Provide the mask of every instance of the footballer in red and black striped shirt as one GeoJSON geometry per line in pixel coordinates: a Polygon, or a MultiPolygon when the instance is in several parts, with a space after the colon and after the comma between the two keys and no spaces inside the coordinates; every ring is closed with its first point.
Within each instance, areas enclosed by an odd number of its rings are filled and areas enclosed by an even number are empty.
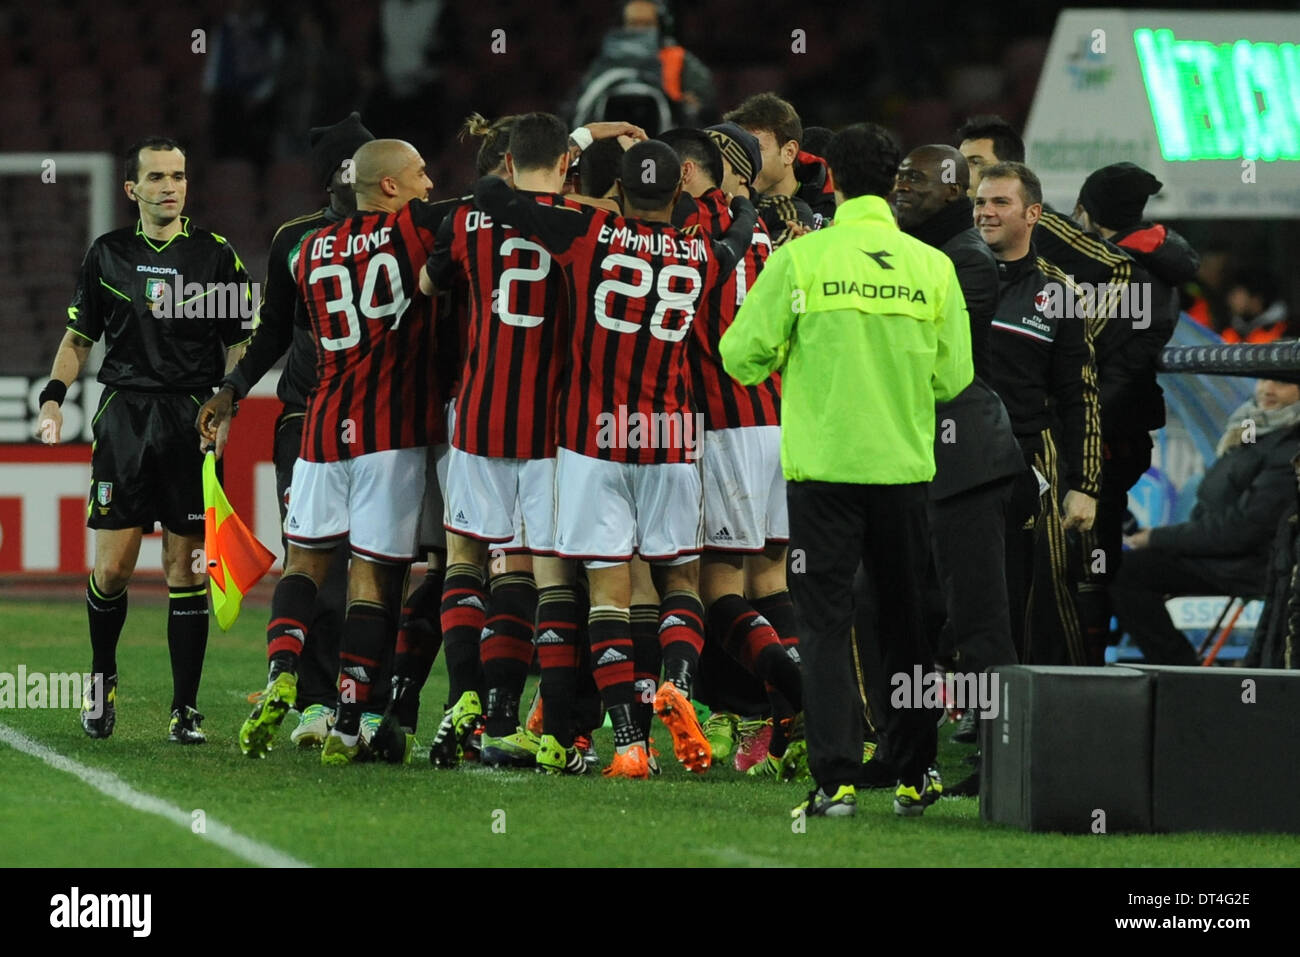
{"type": "MultiPolygon", "coordinates": [[[[756,386],[744,386],[725,372],[717,348],[718,342],[732,322],[749,286],[756,278],[772,249],[771,237],[760,221],[755,227],[751,244],[733,272],[714,287],[701,303],[692,327],[698,348],[689,351],[693,395],[697,407],[704,413],[706,430],[779,425],[780,381],[778,373],[756,386]]],[[[722,190],[713,185],[695,199],[695,212],[682,226],[698,225],[702,234],[709,237],[722,235],[734,219],[722,190]]]]}
{"type": "MultiPolygon", "coordinates": [[[[775,375],[753,389],[742,386],[727,374],[717,356],[717,345],[771,249],[770,237],[760,224],[741,268],[706,299],[695,324],[701,348],[692,351],[692,376],[697,401],[704,407],[709,430],[701,467],[704,513],[704,554],[701,564],[701,591],[709,638],[703,649],[696,698],[716,710],[773,715],[773,731],[768,753],[776,760],[784,756],[795,716],[803,707],[793,610],[785,580],[788,525],[785,482],[780,463],[779,381],[775,375]]],[[[698,225],[708,236],[731,220],[718,184],[728,176],[717,139],[702,131],[681,128],[661,134],[682,159],[684,191],[695,198],[677,208],[682,221],[698,225]]],[[[737,129],[726,132],[738,148],[758,152],[752,135],[737,129]]]]}
{"type": "Polygon", "coordinates": [[[650,714],[635,711],[634,675],[641,662],[633,647],[629,615],[631,581],[629,561],[634,551],[652,564],[661,596],[659,637],[666,680],[655,696],[654,708],[671,730],[678,759],[692,772],[708,769],[711,753],[688,700],[703,637],[703,612],[698,595],[700,485],[693,459],[700,447],[684,429],[694,429],[685,359],[698,301],[743,258],[757,218],[750,204],[741,198],[734,226],[719,240],[688,236],[670,223],[670,213],[681,188],[681,164],[666,143],[650,141],[633,144],[622,157],[618,187],[626,217],[605,210],[544,205],[514,192],[500,178],[484,177],[475,187],[476,206],[543,245],[563,269],[569,286],[573,328],[570,369],[561,387],[556,479],[556,551],[560,556],[586,560],[592,605],[588,623],[594,677],[613,723],[616,755],[605,775],[640,779],[650,775],[646,741],[650,714]]]}
{"type": "Polygon", "coordinates": [[[296,700],[298,662],[317,593],[332,561],[332,552],[346,536],[354,557],[349,570],[349,602],[341,640],[338,715],[322,751],[322,765],[348,765],[360,757],[360,719],[396,630],[397,596],[416,547],[417,522],[426,469],[426,446],[444,430],[433,407],[432,304],[417,288],[417,275],[431,247],[441,211],[424,203],[432,186],[419,153],[405,141],[387,139],[365,142],[353,156],[357,210],[344,221],[306,235],[291,261],[317,343],[318,383],[308,399],[302,451],[294,467],[284,534],[290,543],[285,571],[275,589],[267,632],[269,668],[267,689],[239,731],[239,745],[246,756],[264,756],[284,715],[296,700]]]}
{"type": "MultiPolygon", "coordinates": [[[[466,202],[454,209],[439,228],[435,248],[428,262],[429,276],[437,288],[446,289],[460,276],[468,286],[469,318],[452,445],[462,451],[479,456],[530,459],[555,456],[554,400],[568,348],[568,300],[564,277],[546,249],[466,202]]],[[[559,195],[519,190],[544,205],[566,203],[559,195]]]]}
{"type": "Polygon", "coordinates": [[[574,311],[570,373],[561,387],[557,445],[585,455],[613,461],[643,464],[685,462],[693,457],[686,441],[660,442],[653,428],[643,442],[615,440],[632,424],[627,438],[635,437],[636,414],[645,422],[683,422],[692,411],[685,363],[691,327],[702,296],[722,279],[743,256],[754,227],[753,217],[738,215],[731,229],[718,240],[689,236],[670,223],[628,219],[595,207],[545,206],[517,194],[496,177],[485,177],[475,186],[475,203],[492,217],[507,221],[548,249],[567,277],[574,311]]]}
{"type": "Polygon", "coordinates": [[[340,222],[304,236],[291,260],[315,338],[318,385],[308,399],[301,458],[314,462],[336,461],[385,450],[426,446],[443,440],[444,425],[434,409],[432,300],[418,291],[418,272],[433,247],[435,232],[451,203],[428,204],[419,198],[396,212],[359,210],[340,222]]]}

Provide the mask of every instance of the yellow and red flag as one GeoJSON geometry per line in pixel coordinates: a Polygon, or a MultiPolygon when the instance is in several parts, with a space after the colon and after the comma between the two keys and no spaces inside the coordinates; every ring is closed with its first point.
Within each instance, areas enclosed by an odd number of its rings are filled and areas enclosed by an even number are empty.
{"type": "Polygon", "coordinates": [[[217,478],[215,452],[207,451],[203,468],[203,488],[205,511],[205,549],[214,611],[220,628],[227,631],[237,618],[243,597],[273,565],[275,556],[261,544],[234,512],[217,478]]]}

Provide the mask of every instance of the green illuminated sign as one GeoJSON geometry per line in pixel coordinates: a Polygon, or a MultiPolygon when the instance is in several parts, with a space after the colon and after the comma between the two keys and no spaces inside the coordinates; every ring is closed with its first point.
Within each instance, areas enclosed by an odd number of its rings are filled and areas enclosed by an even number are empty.
{"type": "Polygon", "coordinates": [[[1295,44],[1254,42],[1244,39],[1226,43],[1176,39],[1171,29],[1135,29],[1134,39],[1162,152],[1165,160],[1300,160],[1300,49],[1295,44]]]}

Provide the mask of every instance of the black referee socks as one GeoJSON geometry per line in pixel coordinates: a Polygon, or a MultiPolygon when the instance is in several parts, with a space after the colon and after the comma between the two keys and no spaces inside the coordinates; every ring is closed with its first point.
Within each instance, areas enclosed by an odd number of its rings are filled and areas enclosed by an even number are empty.
{"type": "Polygon", "coordinates": [[[206,586],[169,590],[168,644],[173,678],[173,695],[171,710],[183,712],[186,707],[195,708],[207,643],[209,627],[209,612],[206,586]]]}
{"type": "Polygon", "coordinates": [[[123,588],[119,594],[111,597],[105,596],[97,586],[92,572],[88,579],[86,595],[92,651],[92,673],[110,676],[117,674],[116,649],[127,611],[127,589],[123,588]]]}

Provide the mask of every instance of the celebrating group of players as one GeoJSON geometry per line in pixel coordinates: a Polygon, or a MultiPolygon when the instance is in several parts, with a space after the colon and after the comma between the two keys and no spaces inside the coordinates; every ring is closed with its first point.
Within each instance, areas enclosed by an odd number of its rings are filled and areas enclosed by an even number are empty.
{"type": "Polygon", "coordinates": [[[96,679],[83,706],[82,726],[91,737],[109,737],[116,723],[117,647],[141,533],[162,522],[174,688],[169,739],[183,744],[206,741],[196,700],[208,629],[203,579],[188,559],[202,547],[201,455],[187,419],[220,457],[239,400],[286,353],[274,450],[287,554],[268,623],[269,682],[238,734],[243,753],[264,757],[285,714],[297,707],[296,745],[321,745],[323,764],[412,760],[420,694],[440,647],[445,651],[451,690],[429,757],[444,768],[465,760],[580,775],[597,763],[589,732],[608,714],[616,748],[606,776],[643,778],[659,770],[649,743],[653,714],[663,719],[683,766],[704,773],[715,756],[691,700],[711,698],[734,732],[737,712],[770,716],[752,771],[775,774],[797,728],[802,696],[793,607],[785,583],[785,489],[780,464],[779,379],[744,386],[724,372],[718,344],[774,245],[829,220],[835,204],[824,162],[810,154],[784,155],[771,128],[755,134],[736,123],[670,131],[653,140],[630,123],[595,123],[570,133],[556,116],[539,113],[466,124],[482,140],[474,195],[432,203],[423,159],[408,142],[373,138],[357,116],[312,132],[314,176],[331,194],[328,207],[287,223],[276,233],[254,335],[203,302],[160,314],[158,304],[183,279],[251,288],[245,268],[223,238],[194,227],[184,216],[185,154],[171,139],[146,139],[128,154],[124,189],[140,210],[137,225],[100,237],[88,252],[50,384],[40,398],[42,437],[58,442],[60,403],[100,334],[108,340],[95,433],[88,524],[96,530],[96,562],[86,590],[96,679]],[[519,701],[535,656],[541,691],[523,722],[519,701]],[[427,556],[428,575],[402,602],[410,564],[427,556]],[[794,191],[775,188],[797,163],[804,174],[794,191]]]}
{"type": "MultiPolygon", "coordinates": [[[[713,754],[691,703],[707,626],[767,686],[775,721],[769,764],[781,758],[801,704],[792,611],[784,585],[784,486],[780,469],[776,382],[744,387],[723,372],[717,346],[772,243],[743,194],[730,205],[722,187],[742,193],[761,162],[758,140],[733,124],[710,132],[681,130],[654,141],[630,124],[596,123],[570,134],[554,115],[528,114],[490,128],[473,197],[432,204],[422,158],[402,140],[372,140],[344,160],[354,187],[356,211],[337,223],[299,234],[287,258],[316,347],[317,382],[307,398],[301,448],[289,484],[286,566],[271,603],[268,685],[238,737],[245,754],[264,755],[283,716],[297,704],[297,675],[319,591],[345,536],[352,552],[335,714],[301,712],[298,742],[323,739],[322,763],[347,764],[372,754],[394,761],[411,760],[419,696],[441,639],[450,677],[450,699],[430,751],[433,763],[447,767],[468,754],[491,766],[532,766],[554,773],[585,773],[590,765],[574,742],[591,731],[578,702],[585,668],[612,723],[616,751],[605,775],[644,778],[656,767],[648,744],[652,711],[669,728],[677,757],[690,771],[707,771],[713,754]],[[563,195],[571,162],[598,139],[611,145],[604,158],[618,170],[613,183],[587,182],[596,196],[563,195]],[[540,669],[540,736],[521,725],[520,699],[535,649],[540,669]],[[430,574],[397,617],[398,592],[416,551],[430,551],[430,574]],[[454,385],[440,381],[434,352],[457,354],[454,385]],[[702,528],[723,543],[701,575],[702,528]],[[384,672],[393,675],[381,710],[384,672]]],[[[200,414],[199,430],[212,442],[243,382],[238,371],[200,414]]]]}

